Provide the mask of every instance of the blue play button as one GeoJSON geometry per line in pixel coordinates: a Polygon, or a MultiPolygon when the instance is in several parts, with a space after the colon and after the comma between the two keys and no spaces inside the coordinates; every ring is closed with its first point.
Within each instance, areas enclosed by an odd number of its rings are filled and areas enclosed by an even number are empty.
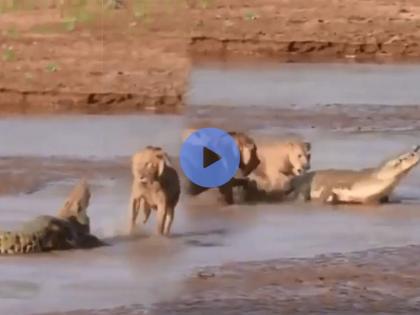
{"type": "Polygon", "coordinates": [[[213,128],[202,128],[192,133],[184,142],[181,148],[180,157],[180,161],[181,167],[184,173],[194,184],[208,188],[214,188],[222,185],[228,182],[237,172],[240,162],[240,154],[239,149],[234,139],[227,133],[221,129],[213,128]]]}

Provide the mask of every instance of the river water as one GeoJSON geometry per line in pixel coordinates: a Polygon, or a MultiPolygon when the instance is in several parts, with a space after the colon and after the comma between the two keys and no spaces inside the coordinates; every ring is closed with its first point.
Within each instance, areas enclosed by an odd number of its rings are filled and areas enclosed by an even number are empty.
{"type": "MultiPolygon", "coordinates": [[[[137,149],[149,144],[162,145],[173,157],[177,156],[181,139],[181,131],[191,117],[167,115],[16,117],[0,118],[0,175],[5,187],[12,178],[14,189],[0,195],[0,226],[4,229],[11,228],[36,215],[44,213],[52,214],[60,207],[72,185],[82,176],[86,176],[91,184],[92,198],[89,210],[93,232],[107,240],[111,246],[88,251],[74,251],[17,257],[0,257],[0,314],[27,314],[87,308],[103,308],[138,303],[146,305],[177,295],[181,287],[183,277],[195,268],[229,262],[291,257],[310,257],[320,253],[345,252],[387,246],[400,246],[420,243],[420,169],[413,170],[397,189],[393,198],[401,202],[376,207],[324,206],[313,204],[271,204],[219,206],[211,193],[193,200],[183,197],[177,207],[172,239],[161,239],[153,236],[154,220],[140,228],[137,236],[130,238],[124,236],[130,186],[129,156],[137,149]],[[21,180],[22,175],[32,180],[21,180]]],[[[413,85],[420,76],[420,67],[356,65],[278,65],[260,69],[232,69],[223,65],[196,68],[192,73],[189,97],[190,106],[222,103],[229,106],[260,107],[286,104],[295,103],[304,107],[327,103],[405,105],[420,101],[420,92],[413,85]]],[[[298,125],[286,131],[302,135],[312,142],[313,169],[329,167],[372,167],[386,158],[409,148],[420,140],[420,131],[349,132],[337,130],[300,129],[298,125]]],[[[258,127],[248,129],[249,133],[283,134],[282,124],[261,114],[254,116],[258,127]]],[[[204,113],[202,120],[211,125],[212,118],[204,113]]],[[[231,121],[240,121],[240,117],[232,116],[231,121]]]]}

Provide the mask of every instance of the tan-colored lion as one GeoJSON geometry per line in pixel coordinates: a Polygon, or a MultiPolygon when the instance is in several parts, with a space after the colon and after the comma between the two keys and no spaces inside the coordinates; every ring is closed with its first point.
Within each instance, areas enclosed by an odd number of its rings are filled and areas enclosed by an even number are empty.
{"type": "Polygon", "coordinates": [[[179,177],[176,170],[173,168],[168,156],[161,147],[148,146],[139,151],[132,156],[132,164],[131,166],[133,178],[129,212],[129,229],[131,233],[138,221],[139,212],[141,212],[143,217],[143,225],[147,222],[152,209],[157,210],[157,234],[162,235],[169,235],[173,221],[175,208],[179,200],[180,192],[180,186],[179,177]]]}
{"type": "Polygon", "coordinates": [[[280,198],[284,192],[290,188],[290,180],[296,176],[303,174],[311,168],[311,144],[300,139],[296,138],[289,138],[285,139],[269,139],[261,140],[257,142],[258,150],[258,155],[261,162],[258,166],[252,173],[248,175],[249,182],[245,190],[245,198],[248,200],[264,198],[268,198],[269,194],[275,195],[280,198]]]}

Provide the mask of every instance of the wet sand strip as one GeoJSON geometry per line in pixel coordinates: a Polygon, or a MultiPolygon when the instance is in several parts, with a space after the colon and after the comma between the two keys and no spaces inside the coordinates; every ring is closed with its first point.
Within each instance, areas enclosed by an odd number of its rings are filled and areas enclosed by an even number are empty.
{"type": "Polygon", "coordinates": [[[0,157],[0,195],[31,194],[43,189],[45,186],[58,181],[83,178],[89,179],[106,177],[111,178],[119,177],[128,178],[129,173],[129,169],[128,165],[129,157],[110,160],[80,159],[75,159],[59,157],[45,157],[28,156],[24,157],[0,157]]]}
{"type": "Polygon", "coordinates": [[[416,130],[420,129],[420,105],[397,106],[375,105],[350,105],[328,104],[310,107],[288,106],[281,107],[237,106],[220,106],[216,105],[200,106],[192,106],[188,108],[186,121],[189,126],[201,127],[210,125],[214,127],[225,128],[229,125],[232,130],[262,129],[272,126],[279,126],[283,128],[296,130],[309,129],[317,129],[341,131],[391,131],[416,130]]]}

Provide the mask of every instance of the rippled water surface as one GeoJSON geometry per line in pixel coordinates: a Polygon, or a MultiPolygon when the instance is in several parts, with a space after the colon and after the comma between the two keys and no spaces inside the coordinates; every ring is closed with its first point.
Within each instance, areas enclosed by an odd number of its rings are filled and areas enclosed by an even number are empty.
{"type": "MultiPolygon", "coordinates": [[[[154,221],[139,229],[139,235],[133,238],[124,237],[130,185],[129,156],[137,149],[148,144],[162,145],[173,157],[178,155],[182,129],[186,122],[184,117],[167,115],[93,116],[24,117],[0,119],[0,156],[9,158],[0,159],[0,175],[12,172],[35,177],[33,182],[14,180],[15,189],[0,195],[0,226],[6,230],[38,214],[56,212],[78,177],[87,176],[92,187],[92,198],[89,210],[93,232],[109,241],[110,246],[89,251],[73,251],[21,257],[0,257],[0,314],[30,314],[34,312],[108,307],[135,303],[148,304],[178,294],[183,276],[196,267],[227,262],[288,257],[307,257],[322,253],[351,251],[379,247],[420,243],[420,168],[415,169],[399,186],[394,197],[402,202],[375,207],[330,207],[313,204],[272,204],[219,206],[211,193],[193,200],[183,197],[177,207],[172,239],[153,238],[154,221]],[[45,157],[57,156],[52,160],[45,157]]],[[[226,103],[233,105],[278,105],[292,103],[304,105],[335,102],[343,103],[402,104],[418,103],[420,96],[416,83],[420,77],[419,66],[351,66],[345,69],[337,65],[283,65],[272,68],[229,70],[219,66],[211,68],[201,67],[193,71],[189,99],[191,104],[226,103]]],[[[374,165],[386,158],[409,148],[420,139],[420,132],[348,133],[339,131],[303,130],[295,127],[294,132],[303,135],[312,142],[313,168],[336,167],[365,167],[374,165]]],[[[248,130],[254,134],[283,134],[282,125],[261,114],[255,117],[258,128],[248,130]]],[[[230,119],[240,123],[240,115],[230,119]]]]}

